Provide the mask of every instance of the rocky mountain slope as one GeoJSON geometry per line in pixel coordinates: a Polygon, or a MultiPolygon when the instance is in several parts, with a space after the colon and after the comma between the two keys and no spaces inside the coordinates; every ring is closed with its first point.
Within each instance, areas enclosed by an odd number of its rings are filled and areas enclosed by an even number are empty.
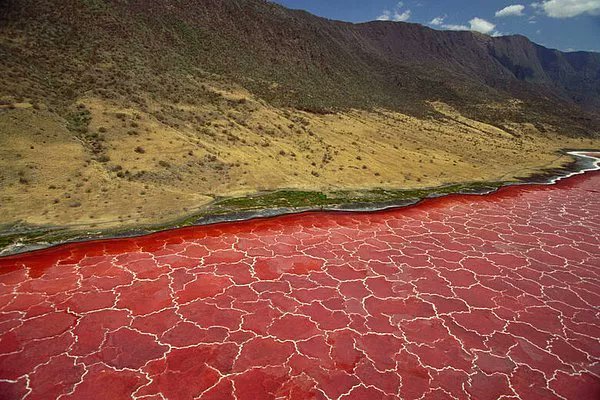
{"type": "Polygon", "coordinates": [[[538,46],[522,36],[492,37],[471,32],[441,32],[414,24],[383,22],[353,24],[326,20],[301,11],[293,11],[263,0],[180,0],[176,1],[120,0],[66,0],[61,2],[37,0],[5,0],[2,10],[2,68],[11,72],[3,76],[4,94],[31,97],[44,91],[66,100],[75,99],[82,91],[127,97],[141,91],[183,99],[200,95],[176,83],[184,74],[200,80],[210,72],[225,76],[274,104],[320,111],[349,107],[363,108],[386,107],[413,114],[430,111],[423,101],[438,100],[448,102],[473,116],[494,121],[500,118],[538,120],[560,124],[564,118],[584,132],[596,126],[600,107],[600,53],[564,53],[538,46]],[[488,107],[490,102],[505,102],[512,100],[523,101],[518,110],[502,111],[488,107]],[[13,82],[17,79],[29,81],[27,87],[13,82]]]}

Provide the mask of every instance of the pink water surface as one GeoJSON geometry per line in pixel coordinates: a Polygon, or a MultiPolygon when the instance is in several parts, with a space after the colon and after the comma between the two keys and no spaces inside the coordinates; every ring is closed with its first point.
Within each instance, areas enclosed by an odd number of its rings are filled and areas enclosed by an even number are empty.
{"type": "Polygon", "coordinates": [[[600,399],[600,173],[590,173],[548,186],[507,187],[495,194],[482,196],[455,195],[424,202],[416,206],[376,213],[313,213],[174,230],[142,237],[72,244],[0,259],[0,399],[396,399],[600,399]]]}

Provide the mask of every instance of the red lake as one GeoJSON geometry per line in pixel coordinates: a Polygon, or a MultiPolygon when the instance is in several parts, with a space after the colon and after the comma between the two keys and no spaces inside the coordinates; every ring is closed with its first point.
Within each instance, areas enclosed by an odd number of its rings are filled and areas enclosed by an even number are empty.
{"type": "Polygon", "coordinates": [[[599,399],[600,395],[600,173],[592,172],[550,185],[511,186],[489,195],[451,195],[404,208],[372,213],[319,212],[179,229],[140,237],[70,244],[0,259],[0,398],[7,399],[348,399],[599,399]]]}

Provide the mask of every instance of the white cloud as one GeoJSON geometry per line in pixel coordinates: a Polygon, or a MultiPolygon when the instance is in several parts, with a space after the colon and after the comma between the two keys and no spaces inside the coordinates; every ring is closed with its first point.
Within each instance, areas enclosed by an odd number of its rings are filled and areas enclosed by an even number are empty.
{"type": "Polygon", "coordinates": [[[544,0],[544,1],[532,3],[533,7],[540,10],[550,17],[555,18],[569,18],[584,14],[600,15],[600,0],[544,0]]]}
{"type": "Polygon", "coordinates": [[[501,32],[495,31],[496,25],[484,19],[477,17],[474,18],[469,21],[469,25],[461,24],[449,24],[445,23],[446,16],[441,16],[433,19],[429,22],[430,25],[441,28],[446,30],[459,31],[474,31],[495,36],[499,36],[501,32]]]}
{"type": "Polygon", "coordinates": [[[389,21],[391,18],[391,12],[388,10],[383,10],[382,14],[376,18],[378,19],[376,20],[383,21],[389,21]]]}
{"type": "Polygon", "coordinates": [[[438,16],[440,17],[433,18],[430,22],[431,25],[438,26],[443,25],[444,21],[446,17],[444,16],[438,16]]]}
{"type": "Polygon", "coordinates": [[[401,13],[399,12],[395,12],[393,18],[394,21],[406,21],[410,19],[411,14],[411,10],[407,10],[401,13]]]}
{"type": "Polygon", "coordinates": [[[445,24],[441,26],[444,28],[444,29],[456,31],[467,31],[471,29],[469,27],[465,25],[451,24],[445,24]]]}
{"type": "Polygon", "coordinates": [[[403,1],[399,1],[395,6],[394,10],[383,10],[381,15],[376,19],[382,21],[406,21],[410,19],[411,15],[411,10],[409,9],[403,11],[402,9],[404,5],[403,1]]]}
{"type": "Polygon", "coordinates": [[[523,12],[525,8],[525,6],[520,4],[514,4],[516,5],[511,5],[499,10],[495,13],[495,17],[521,16],[524,16],[523,12]]]}
{"type": "Polygon", "coordinates": [[[470,30],[479,32],[485,34],[492,34],[496,26],[496,25],[484,19],[477,17],[475,17],[469,21],[470,26],[470,30]]]}

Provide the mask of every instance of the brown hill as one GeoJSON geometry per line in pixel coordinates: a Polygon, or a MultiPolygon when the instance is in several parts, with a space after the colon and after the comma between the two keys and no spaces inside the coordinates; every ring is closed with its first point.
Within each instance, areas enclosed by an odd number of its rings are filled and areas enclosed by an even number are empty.
{"type": "Polygon", "coordinates": [[[182,0],[170,2],[141,0],[68,0],[62,1],[8,0],[2,8],[2,34],[14,40],[0,46],[3,68],[12,72],[4,76],[2,84],[14,96],[35,96],[36,91],[53,92],[59,98],[71,100],[84,91],[114,91],[128,98],[130,92],[143,90],[154,94],[181,98],[188,90],[171,81],[183,74],[202,78],[207,72],[224,75],[274,104],[320,111],[351,107],[360,108],[385,107],[417,115],[431,110],[424,101],[439,100],[449,103],[472,116],[492,122],[507,119],[553,123],[583,132],[597,129],[600,100],[600,53],[564,53],[538,46],[522,36],[492,37],[471,32],[449,32],[437,31],[415,24],[384,22],[353,24],[327,20],[304,12],[290,10],[263,0],[182,0]],[[491,102],[512,100],[524,101],[519,110],[503,111],[486,107],[491,102]],[[29,80],[29,87],[13,84],[14,79],[29,80]],[[98,65],[112,64],[110,69],[97,70],[98,65]]]}

